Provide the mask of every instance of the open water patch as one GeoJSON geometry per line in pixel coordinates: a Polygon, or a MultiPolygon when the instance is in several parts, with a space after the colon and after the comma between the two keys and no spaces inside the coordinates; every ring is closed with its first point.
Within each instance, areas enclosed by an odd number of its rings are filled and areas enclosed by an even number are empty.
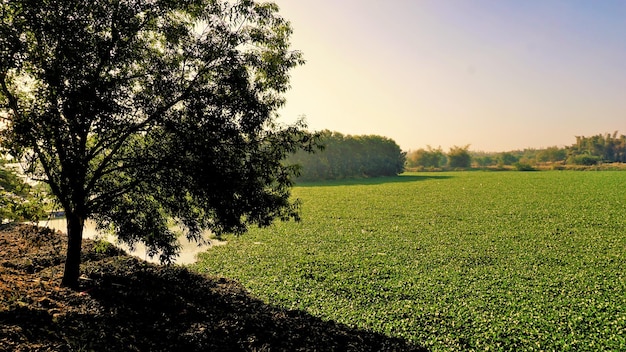
{"type": "MultiPolygon", "coordinates": [[[[150,257],[147,253],[145,246],[141,243],[137,243],[133,251],[126,245],[117,241],[115,236],[98,231],[94,221],[88,220],[84,224],[83,238],[94,239],[101,239],[112,243],[125,251],[129,254],[153,263],[159,263],[158,256],[150,257]]],[[[179,254],[172,262],[182,265],[195,263],[197,254],[205,251],[213,246],[226,244],[226,242],[213,239],[207,240],[205,244],[199,244],[193,241],[189,241],[184,235],[179,238],[179,243],[181,246],[179,254]]],[[[62,218],[57,218],[38,222],[38,226],[46,227],[66,233],[66,219],[62,218]]]]}

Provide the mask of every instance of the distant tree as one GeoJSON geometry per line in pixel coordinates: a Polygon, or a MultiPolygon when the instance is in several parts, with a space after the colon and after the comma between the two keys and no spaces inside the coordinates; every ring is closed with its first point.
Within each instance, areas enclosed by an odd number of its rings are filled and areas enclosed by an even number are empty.
{"type": "Polygon", "coordinates": [[[370,177],[385,176],[395,176],[404,171],[405,159],[406,155],[394,141],[386,137],[374,135],[360,136],[364,150],[365,162],[364,174],[370,177]]]}
{"type": "Polygon", "coordinates": [[[537,160],[540,162],[555,162],[564,161],[567,156],[567,152],[565,149],[557,147],[558,146],[553,146],[540,151],[537,156],[537,160]]]}
{"type": "Polygon", "coordinates": [[[490,166],[495,164],[494,159],[492,156],[488,155],[482,155],[480,156],[473,156],[472,158],[477,165],[481,167],[485,167],[490,166]]]}
{"type": "Polygon", "coordinates": [[[519,171],[534,171],[535,169],[528,161],[520,160],[520,161],[513,164],[514,168],[519,171]]]}
{"type": "Polygon", "coordinates": [[[319,141],[324,147],[324,151],[312,154],[303,152],[297,152],[288,159],[289,163],[298,164],[301,169],[300,179],[305,181],[339,179],[358,177],[395,176],[404,170],[405,159],[406,155],[394,141],[386,137],[371,135],[352,136],[326,130],[320,133],[319,141]]]}
{"type": "Polygon", "coordinates": [[[577,156],[583,156],[585,155],[592,156],[600,162],[626,162],[626,136],[622,135],[617,138],[617,130],[612,135],[607,133],[606,135],[595,135],[590,137],[576,136],[576,143],[571,146],[567,149],[569,163],[575,163],[584,161],[587,162],[592,162],[592,159],[577,156]]]}
{"type": "Polygon", "coordinates": [[[467,145],[462,147],[458,146],[451,147],[447,155],[448,161],[448,166],[451,168],[469,168],[471,165],[471,157],[468,150],[470,145],[467,145]]]}
{"type": "Polygon", "coordinates": [[[296,168],[281,161],[289,154],[301,148],[309,150],[314,143],[302,124],[284,127],[274,124],[275,111],[285,102],[281,95],[289,88],[289,70],[303,62],[300,53],[289,50],[290,24],[277,14],[277,6],[270,3],[258,4],[250,0],[174,0],[170,1],[128,0],[51,0],[43,1],[4,0],[0,5],[0,110],[1,146],[26,163],[29,174],[48,183],[67,216],[68,248],[62,285],[75,288],[78,283],[84,219],[94,218],[101,227],[113,230],[121,241],[133,244],[138,241],[145,243],[151,256],[159,254],[162,261],[168,262],[177,252],[177,237],[167,222],[175,219],[190,240],[200,240],[203,228],[218,234],[228,232],[243,233],[249,224],[268,225],[274,219],[298,218],[297,203],[290,199],[290,188],[296,168]]]}
{"type": "Polygon", "coordinates": [[[617,162],[626,163],[626,135],[621,135],[615,142],[615,161],[617,162]]]}
{"type": "Polygon", "coordinates": [[[568,157],[567,162],[568,164],[581,165],[590,166],[599,164],[602,160],[601,157],[588,154],[578,154],[580,155],[575,155],[568,157]]]}
{"type": "Polygon", "coordinates": [[[412,167],[432,168],[434,169],[439,168],[444,166],[447,160],[445,155],[441,147],[434,149],[430,145],[425,149],[421,148],[415,151],[409,152],[407,155],[407,166],[412,167]]]}
{"type": "Polygon", "coordinates": [[[498,157],[498,163],[501,165],[512,165],[518,162],[520,158],[516,156],[510,152],[502,152],[498,157]]]}

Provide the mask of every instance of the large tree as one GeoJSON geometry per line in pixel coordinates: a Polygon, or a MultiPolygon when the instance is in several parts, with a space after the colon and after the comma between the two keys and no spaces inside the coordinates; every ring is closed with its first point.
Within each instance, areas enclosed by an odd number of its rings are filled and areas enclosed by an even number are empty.
{"type": "Polygon", "coordinates": [[[1,146],[28,165],[28,172],[48,183],[65,212],[67,220],[68,248],[62,285],[77,288],[84,220],[94,218],[101,227],[112,231],[126,243],[145,242],[150,253],[168,262],[177,252],[177,240],[171,226],[174,221],[190,239],[201,240],[203,230],[208,229],[217,234],[228,232],[242,233],[250,224],[267,225],[276,218],[298,218],[297,202],[290,200],[291,179],[297,169],[281,161],[289,154],[300,148],[309,149],[314,143],[302,124],[280,126],[276,124],[276,110],[285,102],[281,95],[289,87],[289,69],[303,63],[300,53],[289,49],[290,24],[278,14],[277,5],[244,0],[2,0],[0,11],[0,110],[1,146]]]}

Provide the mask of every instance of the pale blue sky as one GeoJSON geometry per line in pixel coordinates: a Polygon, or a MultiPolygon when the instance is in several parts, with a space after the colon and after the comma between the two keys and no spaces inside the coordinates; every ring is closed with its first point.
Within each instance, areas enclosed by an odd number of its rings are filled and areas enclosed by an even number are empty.
{"type": "Polygon", "coordinates": [[[494,151],[571,145],[577,135],[590,135],[616,131],[626,135],[626,1],[482,0],[274,0],[281,8],[281,14],[293,23],[292,48],[303,51],[307,64],[292,71],[292,89],[286,94],[287,104],[281,111],[281,120],[291,122],[303,114],[312,130],[328,129],[348,134],[378,134],[392,138],[405,150],[431,146],[471,145],[470,150],[494,151]]]}

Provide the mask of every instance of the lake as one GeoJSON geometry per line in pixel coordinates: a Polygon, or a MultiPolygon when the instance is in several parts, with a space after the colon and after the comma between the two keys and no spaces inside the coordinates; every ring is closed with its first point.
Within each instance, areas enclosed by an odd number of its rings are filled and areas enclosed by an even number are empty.
{"type": "MultiPolygon", "coordinates": [[[[95,221],[87,220],[84,227],[83,237],[91,239],[104,239],[114,244],[128,253],[132,255],[153,263],[159,263],[158,256],[151,258],[147,255],[145,245],[138,243],[134,251],[130,251],[128,246],[117,242],[116,237],[100,233],[96,228],[95,221]]],[[[210,239],[210,244],[199,246],[197,243],[188,241],[183,235],[179,239],[181,246],[181,250],[178,257],[173,262],[177,264],[191,264],[195,262],[197,254],[205,251],[212,246],[225,244],[227,242],[210,239]]],[[[38,226],[47,227],[66,233],[66,221],[63,217],[39,222],[38,226]]]]}

